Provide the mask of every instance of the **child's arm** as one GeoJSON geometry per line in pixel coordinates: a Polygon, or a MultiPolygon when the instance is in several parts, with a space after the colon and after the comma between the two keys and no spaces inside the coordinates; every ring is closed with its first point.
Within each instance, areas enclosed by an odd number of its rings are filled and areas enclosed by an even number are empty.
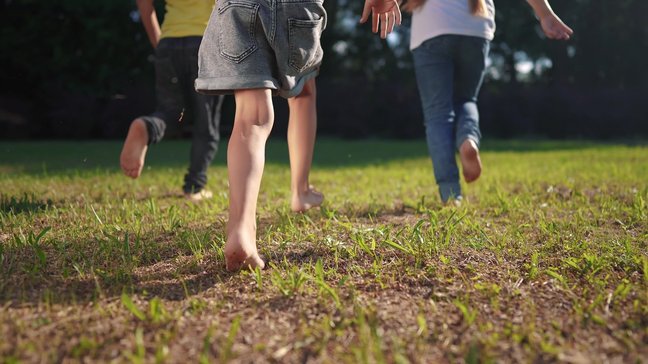
{"type": "Polygon", "coordinates": [[[372,16],[372,31],[377,34],[379,27],[381,28],[380,35],[383,40],[390,33],[393,31],[395,25],[401,25],[401,13],[397,0],[366,0],[360,22],[364,23],[368,20],[370,13],[372,16]]]}
{"type": "Polygon", "coordinates": [[[539,19],[544,33],[551,39],[568,40],[573,33],[573,30],[563,23],[561,19],[553,12],[547,0],[527,0],[527,1],[533,9],[536,15],[539,19]]]}
{"type": "Polygon", "coordinates": [[[161,35],[161,31],[155,9],[153,5],[153,0],[137,0],[136,2],[140,15],[142,22],[153,48],[156,48],[159,41],[161,35]]]}

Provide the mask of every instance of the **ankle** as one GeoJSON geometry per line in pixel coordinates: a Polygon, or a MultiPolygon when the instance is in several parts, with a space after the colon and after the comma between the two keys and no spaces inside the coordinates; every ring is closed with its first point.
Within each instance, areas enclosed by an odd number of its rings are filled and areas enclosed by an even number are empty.
{"type": "Polygon", "coordinates": [[[474,139],[470,138],[466,138],[462,143],[461,142],[460,149],[471,149],[477,151],[479,150],[479,148],[478,144],[474,139]]]}
{"type": "Polygon", "coordinates": [[[256,233],[256,222],[241,221],[241,220],[234,222],[231,218],[227,225],[227,234],[228,236],[239,235],[237,236],[251,234],[254,236],[256,233]]]}
{"type": "Polygon", "coordinates": [[[133,134],[132,135],[137,137],[141,139],[145,139],[148,145],[148,130],[147,125],[145,121],[141,119],[136,119],[130,124],[129,131],[129,135],[133,134]]]}
{"type": "Polygon", "coordinates": [[[291,187],[292,194],[298,196],[302,196],[308,194],[311,190],[311,189],[308,183],[304,184],[293,184],[291,187]]]}

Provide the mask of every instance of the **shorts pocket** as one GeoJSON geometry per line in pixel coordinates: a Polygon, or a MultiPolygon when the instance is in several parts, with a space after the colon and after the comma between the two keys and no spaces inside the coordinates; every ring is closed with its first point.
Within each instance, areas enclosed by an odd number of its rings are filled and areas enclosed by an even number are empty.
{"type": "Polygon", "coordinates": [[[258,49],[255,36],[256,22],[259,8],[259,4],[242,1],[225,1],[218,9],[219,14],[217,28],[218,27],[220,55],[229,60],[236,63],[240,63],[258,49]]]}
{"type": "Polygon", "coordinates": [[[289,34],[289,65],[298,72],[301,72],[308,68],[316,65],[321,62],[323,54],[320,39],[324,26],[324,17],[319,19],[307,20],[288,18],[289,34]]]}

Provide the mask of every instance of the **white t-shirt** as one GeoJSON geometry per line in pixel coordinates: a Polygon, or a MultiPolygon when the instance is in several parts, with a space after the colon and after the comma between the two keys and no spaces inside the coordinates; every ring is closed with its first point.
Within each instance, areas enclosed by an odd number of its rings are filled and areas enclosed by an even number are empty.
{"type": "Polygon", "coordinates": [[[484,38],[489,40],[493,39],[495,31],[495,8],[493,0],[485,0],[487,11],[487,17],[475,16],[471,14],[469,6],[469,0],[426,0],[425,4],[413,13],[411,30],[410,49],[414,49],[419,46],[425,41],[440,35],[450,34],[472,36],[484,38]]]}

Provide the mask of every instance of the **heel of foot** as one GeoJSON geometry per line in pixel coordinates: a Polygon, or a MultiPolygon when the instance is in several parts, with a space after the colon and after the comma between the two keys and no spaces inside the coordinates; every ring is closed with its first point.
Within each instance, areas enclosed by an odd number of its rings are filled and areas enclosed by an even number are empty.
{"type": "Polygon", "coordinates": [[[120,165],[125,175],[126,175],[132,178],[138,178],[141,174],[144,164],[148,143],[148,132],[145,122],[137,118],[131,125],[120,155],[120,165]]]}
{"type": "Polygon", "coordinates": [[[464,178],[468,183],[475,181],[479,178],[482,170],[481,162],[478,148],[475,142],[469,139],[468,139],[460,146],[460,156],[464,178]]]}
{"type": "Polygon", "coordinates": [[[226,269],[231,272],[235,272],[244,269],[254,269],[258,266],[261,270],[265,267],[265,263],[259,256],[255,239],[256,232],[255,227],[245,225],[243,226],[228,226],[228,239],[224,250],[226,269]]]}
{"type": "Polygon", "coordinates": [[[301,213],[313,208],[319,207],[323,203],[324,195],[311,187],[305,194],[295,196],[292,198],[291,207],[292,211],[301,213]]]}

